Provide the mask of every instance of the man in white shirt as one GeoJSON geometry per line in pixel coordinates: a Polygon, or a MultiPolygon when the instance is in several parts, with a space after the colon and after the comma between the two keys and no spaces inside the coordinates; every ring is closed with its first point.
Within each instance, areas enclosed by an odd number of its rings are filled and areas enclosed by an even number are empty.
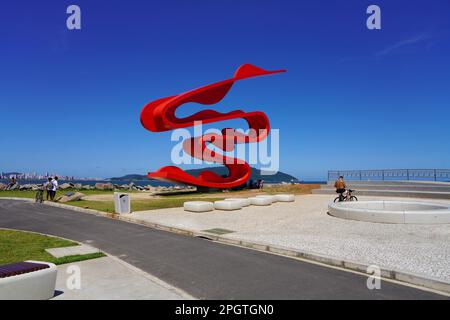
{"type": "Polygon", "coordinates": [[[58,187],[58,178],[56,175],[52,181],[53,186],[51,196],[51,201],[54,201],[58,187]]]}

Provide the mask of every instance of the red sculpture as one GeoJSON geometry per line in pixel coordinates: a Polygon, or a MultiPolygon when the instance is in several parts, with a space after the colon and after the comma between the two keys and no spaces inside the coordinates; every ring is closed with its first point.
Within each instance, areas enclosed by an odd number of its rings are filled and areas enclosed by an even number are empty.
{"type": "Polygon", "coordinates": [[[222,100],[231,88],[235,81],[241,80],[258,76],[268,75],[287,71],[283,70],[268,71],[249,64],[245,64],[239,67],[232,78],[173,96],[159,99],[146,105],[141,112],[141,123],[147,129],[154,132],[166,131],[193,126],[195,121],[200,121],[204,123],[209,123],[239,118],[246,119],[250,129],[249,134],[243,134],[231,129],[222,129],[222,134],[209,134],[185,140],[183,144],[183,150],[192,156],[207,161],[223,164],[228,168],[229,173],[227,177],[222,177],[209,170],[203,170],[197,178],[174,166],[167,166],[148,174],[149,178],[198,186],[217,188],[232,188],[246,183],[250,177],[251,171],[250,166],[243,160],[229,157],[215,152],[206,146],[210,143],[227,152],[234,150],[235,144],[244,143],[258,142],[266,138],[270,130],[269,120],[263,112],[246,112],[238,110],[223,114],[213,110],[204,110],[184,118],[177,118],[174,113],[178,107],[185,103],[193,102],[206,105],[212,105],[222,100]]]}

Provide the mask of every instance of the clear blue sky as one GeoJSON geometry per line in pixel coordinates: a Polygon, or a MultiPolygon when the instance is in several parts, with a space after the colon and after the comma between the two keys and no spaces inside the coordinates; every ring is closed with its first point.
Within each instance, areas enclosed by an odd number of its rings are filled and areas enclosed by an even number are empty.
{"type": "MultiPolygon", "coordinates": [[[[267,69],[286,68],[289,73],[239,82],[219,105],[219,110],[262,110],[270,117],[272,128],[279,128],[281,136],[281,170],[305,179],[324,178],[328,169],[417,168],[450,168],[450,4],[449,0],[369,1],[360,0],[312,1],[246,0],[226,1],[196,0],[189,1],[91,0],[29,1],[17,0],[2,3],[0,14],[0,108],[1,112],[0,171],[51,171],[66,175],[110,177],[130,173],[145,173],[170,163],[170,133],[150,133],[140,126],[139,115],[142,106],[153,100],[227,78],[243,63],[251,63],[267,69]],[[70,31],[65,27],[66,9],[69,4],[78,4],[82,11],[82,31],[70,31]],[[371,4],[380,5],[382,12],[382,30],[371,31],[366,28],[366,7],[371,4]]],[[[181,112],[190,113],[187,105],[181,112]]]]}

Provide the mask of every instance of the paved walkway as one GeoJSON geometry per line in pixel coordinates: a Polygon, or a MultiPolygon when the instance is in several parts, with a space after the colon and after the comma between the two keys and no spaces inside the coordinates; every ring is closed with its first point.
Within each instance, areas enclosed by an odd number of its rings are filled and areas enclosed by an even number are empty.
{"type": "Polygon", "coordinates": [[[368,290],[366,276],[279,256],[233,246],[224,245],[192,237],[183,236],[95,215],[19,201],[0,200],[0,227],[32,231],[54,235],[90,244],[129,263],[134,266],[200,299],[418,299],[447,298],[443,296],[383,280],[380,290],[368,290]]]}
{"type": "Polygon", "coordinates": [[[189,295],[125,263],[120,261],[116,258],[108,257],[67,264],[58,266],[58,273],[56,289],[60,294],[53,299],[58,300],[113,300],[117,299],[126,300],[138,300],[142,299],[151,300],[166,300],[193,299],[189,295]],[[78,289],[73,287],[74,267],[79,268],[80,280],[80,286],[78,289]]]}
{"type": "MultiPolygon", "coordinates": [[[[327,207],[331,197],[327,195],[298,195],[295,203],[277,203],[267,207],[249,207],[236,211],[217,211],[202,213],[189,213],[180,208],[138,212],[131,214],[132,217],[159,224],[197,231],[218,228],[228,229],[236,232],[223,235],[223,237],[261,243],[334,257],[340,260],[359,262],[366,265],[374,264],[390,269],[413,273],[450,282],[450,225],[415,225],[381,224],[340,219],[327,215],[327,207]]],[[[376,197],[360,197],[360,200],[381,199],[376,197]]],[[[450,203],[444,200],[425,200],[435,202],[450,203]]],[[[397,201],[403,198],[390,198],[397,201]]]]}
{"type": "Polygon", "coordinates": [[[84,244],[80,244],[80,245],[64,247],[54,248],[49,248],[44,250],[48,252],[48,253],[55,257],[60,258],[68,256],[77,255],[84,255],[96,253],[101,252],[100,250],[91,246],[84,244]]]}

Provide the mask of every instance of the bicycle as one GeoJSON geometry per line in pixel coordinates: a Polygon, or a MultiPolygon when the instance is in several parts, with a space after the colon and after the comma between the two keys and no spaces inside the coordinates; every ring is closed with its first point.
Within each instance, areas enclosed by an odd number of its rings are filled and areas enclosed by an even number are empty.
{"type": "Polygon", "coordinates": [[[345,195],[341,194],[339,196],[334,199],[334,203],[338,202],[349,201],[358,201],[357,197],[352,195],[352,194],[355,190],[348,189],[345,195]]]}
{"type": "Polygon", "coordinates": [[[39,186],[37,192],[35,196],[35,202],[38,203],[43,203],[44,199],[44,193],[45,189],[44,186],[39,186]]]}

